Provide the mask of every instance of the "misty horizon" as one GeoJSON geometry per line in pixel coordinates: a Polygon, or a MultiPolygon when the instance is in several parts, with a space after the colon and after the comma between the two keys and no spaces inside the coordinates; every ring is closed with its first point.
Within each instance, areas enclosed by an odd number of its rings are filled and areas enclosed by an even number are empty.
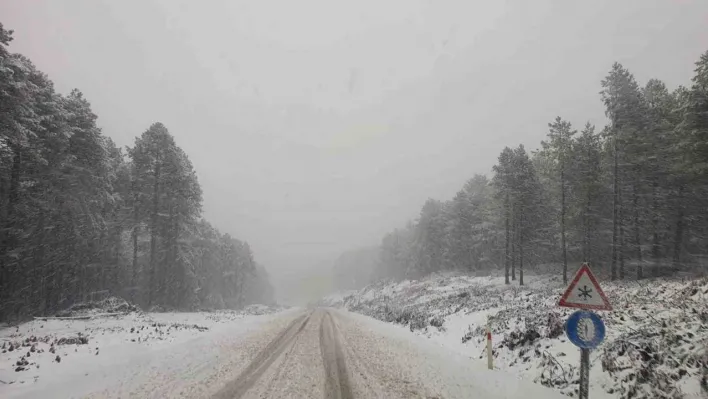
{"type": "Polygon", "coordinates": [[[689,84],[696,58],[705,51],[707,2],[596,2],[570,5],[563,2],[461,2],[441,4],[423,1],[335,3],[324,1],[257,3],[236,2],[182,3],[167,1],[127,2],[90,1],[60,2],[47,1],[4,3],[0,8],[6,29],[15,29],[12,51],[26,55],[52,79],[61,94],[79,87],[99,117],[98,126],[121,147],[128,146],[154,122],[163,122],[192,161],[204,193],[203,215],[221,230],[251,244],[258,262],[265,265],[278,289],[286,289],[291,275],[328,266],[342,251],[379,244],[384,234],[416,218],[426,198],[449,199],[475,173],[488,175],[503,147],[520,142],[533,151],[548,132],[547,124],[560,114],[578,128],[589,122],[601,129],[607,122],[599,95],[601,80],[616,60],[632,71],[640,82],[659,77],[672,89],[689,84]]]}

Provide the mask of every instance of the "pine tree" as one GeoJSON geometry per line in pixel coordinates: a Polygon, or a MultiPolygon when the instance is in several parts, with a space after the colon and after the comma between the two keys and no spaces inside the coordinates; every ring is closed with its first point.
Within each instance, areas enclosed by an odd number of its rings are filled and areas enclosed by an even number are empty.
{"type": "MultiPolygon", "coordinates": [[[[613,279],[623,279],[633,274],[637,279],[674,273],[681,269],[698,266],[708,253],[708,178],[708,56],[708,52],[699,57],[692,86],[670,92],[660,80],[650,79],[642,89],[629,71],[616,62],[602,83],[601,95],[610,124],[596,134],[594,125],[586,124],[580,135],[574,136],[570,123],[559,118],[549,125],[548,139],[530,160],[522,146],[513,150],[507,146],[501,153],[495,166],[489,195],[476,202],[466,186],[449,202],[431,201],[421,213],[421,219],[408,228],[412,238],[407,247],[397,244],[404,235],[391,233],[381,243],[381,268],[397,263],[393,259],[406,259],[409,265],[396,267],[415,271],[414,277],[448,266],[428,267],[432,256],[438,256],[437,248],[444,248],[444,263],[459,270],[474,270],[496,256],[503,261],[506,284],[516,279],[518,266],[520,284],[529,263],[566,263],[577,257],[594,264],[610,263],[609,275],[613,279]],[[445,225],[444,234],[430,234],[431,228],[440,213],[445,225]],[[672,267],[661,267],[662,259],[672,260],[672,267]],[[430,237],[435,237],[436,249],[429,248],[430,237]],[[547,216],[559,214],[558,222],[547,216]]],[[[406,274],[390,273],[401,278],[406,274]]]]}
{"type": "Polygon", "coordinates": [[[256,282],[268,293],[267,273],[257,267],[249,245],[200,224],[201,190],[191,163],[163,125],[155,124],[127,151],[131,162],[126,162],[122,151],[108,138],[103,136],[89,102],[78,89],[64,96],[55,92],[52,82],[25,57],[7,50],[13,34],[0,24],[0,321],[51,313],[80,301],[89,301],[111,295],[124,295],[140,303],[188,309],[206,305],[221,307],[228,305],[240,306],[250,300],[244,293],[250,282],[256,282]]]}
{"type": "Polygon", "coordinates": [[[566,229],[566,216],[567,212],[566,195],[567,178],[570,159],[572,136],[577,132],[571,128],[570,123],[557,117],[554,122],[549,124],[548,142],[542,141],[542,147],[550,156],[554,160],[558,175],[558,180],[560,188],[560,223],[561,245],[562,262],[563,266],[562,274],[564,283],[567,283],[567,262],[566,229]]]}
{"type": "Polygon", "coordinates": [[[416,276],[426,275],[435,271],[443,270],[444,265],[445,243],[445,207],[443,203],[435,200],[429,199],[423,206],[417,226],[417,233],[414,245],[415,247],[415,261],[413,275],[416,276]]]}
{"type": "Polygon", "coordinates": [[[583,261],[593,264],[599,259],[595,256],[599,251],[600,228],[605,190],[602,179],[602,145],[600,136],[594,133],[595,127],[588,122],[577,138],[572,143],[572,162],[569,169],[569,190],[572,194],[570,199],[572,212],[571,225],[578,231],[580,236],[577,240],[580,244],[583,261]]]}
{"type": "Polygon", "coordinates": [[[494,234],[491,226],[489,205],[490,201],[490,184],[487,178],[481,175],[474,175],[456,195],[446,208],[447,213],[445,217],[447,223],[446,232],[447,263],[453,268],[461,271],[478,270],[486,265],[487,259],[492,256],[490,249],[490,242],[494,234]]]}
{"type": "MultiPolygon", "coordinates": [[[[526,247],[537,239],[538,226],[543,223],[545,216],[539,211],[541,203],[541,189],[535,169],[529,156],[524,147],[521,145],[514,150],[514,167],[516,186],[516,195],[514,199],[515,221],[517,228],[517,244],[519,260],[519,285],[524,285],[523,273],[524,261],[529,259],[524,257],[526,247]]],[[[528,250],[526,254],[528,257],[528,250]]]]}
{"type": "Polygon", "coordinates": [[[460,271],[472,269],[472,257],[470,245],[472,241],[472,230],[474,222],[474,210],[467,192],[461,189],[452,200],[450,205],[447,210],[448,214],[446,217],[448,224],[446,228],[448,240],[447,244],[448,252],[446,256],[451,267],[460,271]]]}
{"type": "MultiPolygon", "coordinates": [[[[648,199],[645,205],[648,222],[645,228],[647,237],[651,237],[651,252],[652,276],[658,276],[661,258],[667,253],[667,247],[661,243],[670,241],[669,225],[668,221],[670,217],[666,212],[670,207],[670,197],[675,189],[674,184],[676,174],[672,169],[672,161],[677,158],[672,145],[675,138],[674,133],[680,120],[674,111],[677,107],[677,98],[669,92],[664,83],[656,79],[650,79],[642,91],[647,111],[646,118],[647,126],[645,158],[641,164],[647,177],[648,193],[648,199]]],[[[637,268],[637,278],[644,278],[643,268],[637,268]]]]}
{"type": "Polygon", "coordinates": [[[686,94],[682,107],[682,120],[680,126],[685,136],[680,145],[687,155],[687,166],[695,178],[704,178],[708,173],[708,58],[708,51],[706,51],[696,63],[695,75],[692,79],[693,84],[686,94]]]}
{"type": "Polygon", "coordinates": [[[401,229],[397,229],[382,238],[379,257],[380,261],[380,266],[379,270],[375,272],[375,278],[380,279],[401,279],[410,274],[409,271],[413,267],[411,265],[415,263],[413,250],[416,231],[416,226],[410,221],[407,226],[401,229]]]}
{"type": "Polygon", "coordinates": [[[704,212],[707,206],[708,188],[706,183],[708,175],[708,51],[701,55],[696,63],[695,72],[690,88],[680,93],[678,112],[680,116],[680,122],[676,130],[676,144],[678,155],[678,172],[682,179],[682,183],[679,190],[682,206],[678,207],[679,212],[677,216],[675,244],[674,265],[678,268],[683,245],[687,246],[685,253],[708,253],[708,240],[704,237],[708,236],[708,218],[704,212]],[[682,239],[689,234],[685,231],[690,230],[691,241],[682,239]]]}
{"type": "MultiPolygon", "coordinates": [[[[183,260],[184,247],[181,243],[183,236],[194,230],[201,210],[201,190],[191,163],[184,152],[175,143],[173,138],[163,124],[155,123],[135,142],[135,146],[129,152],[133,166],[134,213],[138,218],[142,209],[146,210],[150,235],[150,244],[148,270],[147,305],[164,304],[171,306],[181,306],[186,299],[184,295],[188,287],[193,287],[186,280],[190,274],[186,264],[183,260]]],[[[136,232],[134,234],[134,264],[137,256],[136,232]]]]}
{"type": "Polygon", "coordinates": [[[512,242],[512,228],[511,224],[512,214],[512,203],[514,183],[512,165],[514,155],[512,150],[508,147],[505,147],[498,159],[498,164],[493,167],[495,174],[493,183],[496,188],[497,196],[503,203],[503,207],[505,231],[505,254],[504,258],[505,270],[505,283],[510,284],[509,275],[510,265],[512,269],[512,280],[515,279],[513,273],[513,267],[511,246],[512,242]]]}
{"type": "Polygon", "coordinates": [[[601,96],[606,107],[606,115],[610,118],[614,157],[613,177],[614,181],[613,188],[613,257],[611,271],[612,278],[616,278],[616,265],[619,258],[619,277],[624,279],[624,256],[625,206],[622,200],[624,192],[628,189],[631,193],[635,238],[635,248],[639,264],[641,265],[641,244],[638,233],[638,202],[640,185],[644,180],[641,171],[640,157],[643,151],[642,141],[639,136],[645,127],[644,115],[646,114],[643,100],[639,87],[632,74],[619,63],[615,63],[607,77],[602,82],[601,96]]]}

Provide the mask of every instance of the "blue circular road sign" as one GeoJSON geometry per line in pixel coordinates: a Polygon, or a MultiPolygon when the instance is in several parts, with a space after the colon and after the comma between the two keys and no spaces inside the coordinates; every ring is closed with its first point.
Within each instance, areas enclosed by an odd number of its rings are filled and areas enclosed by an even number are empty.
{"type": "Polygon", "coordinates": [[[567,336],[572,343],[581,348],[588,349],[592,349],[598,346],[605,339],[605,327],[603,322],[599,316],[592,312],[580,310],[573,313],[568,319],[565,326],[567,336]]]}

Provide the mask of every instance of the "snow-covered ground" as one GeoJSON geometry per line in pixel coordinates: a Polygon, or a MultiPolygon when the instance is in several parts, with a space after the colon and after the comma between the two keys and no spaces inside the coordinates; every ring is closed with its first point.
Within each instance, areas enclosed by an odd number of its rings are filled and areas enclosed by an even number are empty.
{"type": "MultiPolygon", "coordinates": [[[[579,350],[566,339],[563,327],[564,320],[573,310],[555,306],[565,287],[558,276],[525,276],[527,284],[523,287],[505,285],[502,277],[478,277],[443,275],[417,281],[372,285],[357,292],[325,298],[321,304],[342,308],[399,325],[482,363],[486,363],[484,331],[487,320],[491,322],[493,334],[495,367],[558,390],[568,396],[577,397],[579,350]]],[[[596,398],[708,398],[705,377],[708,373],[708,279],[695,280],[645,280],[638,282],[606,282],[602,285],[614,307],[612,312],[599,312],[607,325],[607,338],[599,348],[591,353],[591,397],[596,398]]]]}
{"type": "MultiPolygon", "coordinates": [[[[1,365],[5,384],[0,385],[0,398],[127,398],[297,398],[340,397],[408,399],[423,398],[555,399],[562,396],[549,389],[524,380],[513,374],[487,370],[464,355],[439,346],[433,341],[411,334],[401,326],[382,322],[359,314],[328,309],[293,309],[272,314],[255,316],[241,312],[187,313],[132,313],[119,316],[90,312],[92,318],[62,319],[38,320],[1,331],[5,349],[1,365]]],[[[252,309],[248,312],[263,313],[265,309],[252,309]]]]}
{"type": "Polygon", "coordinates": [[[371,395],[353,395],[357,398],[429,398],[535,399],[550,399],[563,398],[560,394],[522,378],[514,373],[487,370],[485,364],[471,361],[468,355],[441,346],[436,342],[411,334],[403,326],[379,322],[363,315],[350,312],[340,311],[336,317],[348,350],[346,354],[348,368],[351,363],[360,365],[353,374],[357,374],[377,388],[371,395]]]}
{"type": "MultiPolygon", "coordinates": [[[[446,275],[418,281],[373,285],[360,291],[329,297],[320,304],[347,309],[327,317],[300,309],[286,310],[255,306],[245,310],[186,313],[142,313],[118,303],[99,309],[71,309],[57,318],[38,319],[15,327],[0,327],[0,398],[136,397],[143,398],[180,397],[212,397],[228,382],[248,371],[254,361],[272,358],[273,364],[264,370],[255,388],[289,397],[295,384],[317,392],[326,369],[349,374],[354,390],[367,388],[371,397],[404,389],[444,397],[465,397],[471,388],[499,397],[516,398],[540,388],[534,397],[549,397],[547,390],[528,381],[547,386],[569,396],[577,396],[579,352],[564,336],[563,321],[573,311],[555,306],[564,287],[557,276],[526,276],[527,286],[505,286],[502,278],[446,275]],[[484,330],[488,320],[492,324],[496,373],[483,370],[486,364],[484,330]],[[326,356],[332,350],[344,352],[344,366],[326,356]],[[301,330],[292,326],[297,320],[310,320],[301,330]],[[283,340],[283,331],[291,331],[292,339],[283,340]],[[329,368],[322,368],[323,359],[332,360],[329,368]],[[322,341],[323,333],[329,331],[330,340],[322,341]],[[303,374],[292,379],[288,373],[303,374]],[[309,361],[313,367],[299,367],[309,361]]],[[[602,284],[616,310],[601,313],[607,327],[607,340],[592,354],[591,391],[592,398],[706,398],[705,377],[708,373],[708,279],[698,280],[650,280],[602,284]]]]}
{"type": "Polygon", "coordinates": [[[0,398],[18,397],[45,398],[81,397],[86,395],[120,397],[157,397],[164,394],[166,384],[174,395],[201,396],[193,391],[200,389],[207,393],[211,388],[205,383],[227,369],[225,363],[239,361],[239,351],[230,350],[233,345],[246,345],[241,338],[290,311],[262,306],[253,306],[241,311],[224,311],[189,313],[153,313],[131,312],[124,314],[91,310],[71,313],[68,318],[55,318],[39,319],[13,327],[0,327],[0,398]]]}

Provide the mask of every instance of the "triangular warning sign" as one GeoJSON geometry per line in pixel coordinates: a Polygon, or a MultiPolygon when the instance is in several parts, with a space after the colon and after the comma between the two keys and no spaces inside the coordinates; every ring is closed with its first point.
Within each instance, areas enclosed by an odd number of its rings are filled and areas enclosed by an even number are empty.
{"type": "Polygon", "coordinates": [[[561,298],[559,302],[558,306],[595,310],[613,310],[606,296],[600,287],[595,277],[592,273],[587,263],[583,263],[561,298]]]}

